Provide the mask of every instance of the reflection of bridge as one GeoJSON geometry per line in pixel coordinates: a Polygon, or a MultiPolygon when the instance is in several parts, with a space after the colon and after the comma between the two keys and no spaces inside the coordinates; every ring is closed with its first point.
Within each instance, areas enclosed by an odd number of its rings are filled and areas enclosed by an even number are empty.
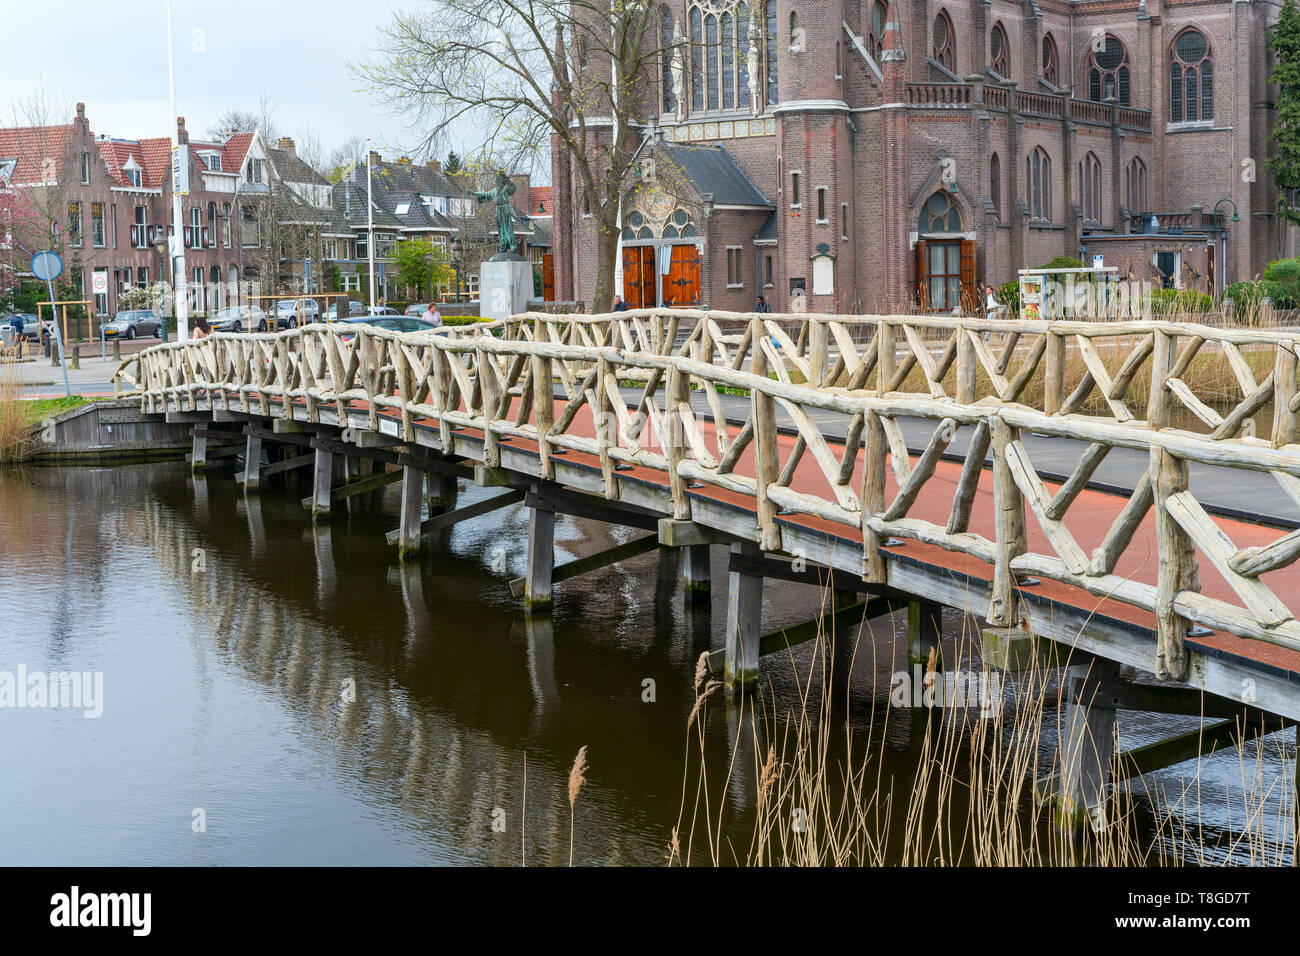
{"type": "MultiPolygon", "coordinates": [[[[403,484],[402,526],[390,537],[405,557],[418,553],[422,536],[520,499],[530,507],[528,567],[520,588],[532,608],[548,605],[553,583],[653,546],[684,548],[688,591],[707,595],[709,545],[731,549],[724,667],[733,690],[754,680],[765,644],[758,619],[764,577],[801,578],[792,554],[823,567],[801,576],[868,597],[861,605],[842,598],[834,622],[911,604],[914,641],[932,638],[940,603],[984,617],[1004,664],[1042,638],[1076,649],[1071,691],[1080,701],[1100,694],[1106,707],[1073,708],[1067,732],[1095,745],[1066,763],[1065,787],[1092,802],[1101,774],[1088,768],[1108,751],[1116,706],[1200,714],[1300,717],[1300,624],[1275,592],[1295,586],[1300,531],[1280,536],[1259,523],[1215,520],[1190,487],[1189,463],[1272,476],[1290,498],[1300,503],[1300,448],[1296,447],[1297,355],[1286,334],[1166,323],[993,322],[953,318],[722,315],[718,313],[646,311],[604,316],[521,316],[490,326],[416,334],[316,325],[279,334],[227,335],[154,347],[123,363],[117,382],[140,390],[143,411],[194,423],[195,466],[202,467],[214,440],[246,452],[245,488],[276,470],[314,466],[313,514],[320,519],[341,497],[400,480],[403,484]],[[654,537],[556,568],[552,546],[556,511],[655,531],[654,537]],[[1021,433],[1088,442],[1067,478],[1049,487],[1036,469],[1021,433]],[[1089,487],[1104,458],[1119,449],[1140,453],[1150,464],[1125,497],[1089,487]],[[1198,395],[1189,371],[1208,354],[1225,366],[1235,381],[1226,405],[1198,395]],[[495,499],[456,510],[452,491],[459,476],[506,489],[495,499]],[[1131,665],[1184,685],[1155,688],[1119,682],[1117,664],[1131,665]],[[925,447],[911,454],[903,433],[928,421],[925,447]],[[262,463],[264,442],[292,448],[282,459],[262,463]],[[961,434],[967,451],[959,464],[944,455],[961,434]],[[1267,433],[1255,436],[1255,422],[1272,407],[1267,433]],[[345,485],[335,485],[335,459],[345,460],[345,485]],[[829,420],[843,423],[843,440],[830,439],[829,420]],[[369,473],[374,461],[399,470],[369,473]]],[[[1200,734],[1226,741],[1236,733],[1226,722],[1200,734]]]]}

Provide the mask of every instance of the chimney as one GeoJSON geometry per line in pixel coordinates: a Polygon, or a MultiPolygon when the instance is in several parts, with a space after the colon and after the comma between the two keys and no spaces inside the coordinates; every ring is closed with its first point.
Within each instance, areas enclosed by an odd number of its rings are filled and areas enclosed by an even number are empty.
{"type": "Polygon", "coordinates": [[[442,170],[440,160],[432,159],[427,162],[427,166],[435,172],[440,174],[442,170]]]}
{"type": "Polygon", "coordinates": [[[75,125],[79,130],[87,132],[89,131],[88,121],[85,114],[85,105],[83,101],[76,104],[76,116],[75,125]]]}
{"type": "Polygon", "coordinates": [[[296,155],[295,150],[295,144],[293,139],[288,137],[281,137],[278,142],[278,149],[279,149],[292,155],[296,155]]]}
{"type": "Polygon", "coordinates": [[[512,197],[512,206],[521,216],[526,217],[530,214],[529,204],[531,191],[529,174],[518,174],[510,177],[515,186],[515,191],[512,197]]]}
{"type": "Polygon", "coordinates": [[[183,116],[177,118],[177,142],[180,144],[188,144],[188,134],[185,127],[185,120],[183,116]]]}
{"type": "Polygon", "coordinates": [[[370,150],[367,162],[368,165],[375,166],[379,165],[381,161],[380,154],[374,150],[370,150]]]}

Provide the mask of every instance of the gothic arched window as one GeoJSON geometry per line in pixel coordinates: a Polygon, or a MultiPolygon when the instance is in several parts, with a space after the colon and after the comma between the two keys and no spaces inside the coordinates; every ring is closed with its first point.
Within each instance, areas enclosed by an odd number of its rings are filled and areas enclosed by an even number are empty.
{"type": "Polygon", "coordinates": [[[990,61],[992,70],[1004,79],[1009,78],[1009,44],[1005,30],[1000,22],[994,26],[990,39],[990,61]]]}
{"type": "Polygon", "coordinates": [[[1025,181],[1027,204],[1031,218],[1050,221],[1052,217],[1051,188],[1051,161],[1046,152],[1040,147],[1036,147],[1026,159],[1025,181]]]}
{"type": "Polygon", "coordinates": [[[1084,220],[1099,222],[1101,218],[1101,168],[1100,163],[1094,153],[1088,152],[1080,165],[1080,181],[1082,190],[1083,208],[1083,216],[1084,220]]]}
{"type": "Polygon", "coordinates": [[[887,11],[884,3],[876,0],[871,9],[869,25],[868,48],[874,59],[878,62],[882,59],[884,34],[887,21],[887,11]]]}
{"type": "Polygon", "coordinates": [[[933,58],[949,70],[955,72],[955,39],[951,21],[946,12],[942,11],[934,19],[933,34],[933,58]]]}
{"type": "Polygon", "coordinates": [[[962,220],[960,211],[947,190],[939,190],[929,198],[922,209],[919,221],[919,232],[923,234],[944,233],[962,233],[962,220]]]}
{"type": "Polygon", "coordinates": [[[1053,36],[1049,33],[1044,36],[1042,43],[1042,78],[1054,86],[1059,86],[1058,52],[1053,36]]]}
{"type": "Polygon", "coordinates": [[[1175,40],[1170,52],[1170,122],[1210,121],[1213,117],[1213,83],[1211,51],[1204,35],[1196,29],[1190,28],[1180,33],[1175,40]]]}
{"type": "Polygon", "coordinates": [[[1088,98],[1093,101],[1102,102],[1114,96],[1120,106],[1130,106],[1130,73],[1127,49],[1119,39],[1108,34],[1101,45],[1092,50],[1090,60],[1088,98]]]}
{"type": "Polygon", "coordinates": [[[1147,199],[1147,173],[1145,165],[1141,159],[1135,157],[1129,164],[1126,171],[1127,187],[1126,204],[1130,214],[1136,214],[1149,211],[1147,199]]]}
{"type": "Polygon", "coordinates": [[[671,10],[666,7],[661,12],[660,36],[661,84],[661,106],[664,113],[676,111],[677,106],[674,88],[673,63],[674,57],[678,55],[675,46],[675,22],[671,10]]]}

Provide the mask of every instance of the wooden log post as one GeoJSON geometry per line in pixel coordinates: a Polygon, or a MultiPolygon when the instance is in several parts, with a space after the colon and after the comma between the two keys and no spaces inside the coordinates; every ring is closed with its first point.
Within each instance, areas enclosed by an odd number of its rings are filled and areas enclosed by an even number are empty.
{"type": "Polygon", "coordinates": [[[711,603],[711,574],[710,549],[708,545],[695,545],[683,548],[682,574],[685,602],[690,606],[701,606],[711,603]]]}
{"type": "MultiPolygon", "coordinates": [[[[776,522],[777,505],[769,498],[769,489],[779,479],[778,435],[774,399],[757,388],[751,391],[752,414],[754,425],[754,464],[757,518],[760,532],[760,546],[763,551],[781,551],[780,530],[776,522]]],[[[751,323],[754,344],[751,367],[752,373],[764,379],[769,377],[769,361],[762,345],[763,331],[760,318],[751,323]]]]}
{"type": "Polygon", "coordinates": [[[681,373],[675,366],[668,370],[666,389],[666,411],[668,423],[668,446],[665,450],[668,465],[670,488],[673,502],[674,518],[678,520],[691,520],[691,505],[686,489],[687,482],[680,472],[680,466],[688,457],[686,425],[682,417],[689,410],[690,404],[689,378],[681,373]]]}
{"type": "Polygon", "coordinates": [[[883,513],[885,509],[887,444],[883,423],[876,411],[869,411],[865,417],[866,444],[864,464],[862,495],[863,577],[868,583],[883,584],[887,582],[887,569],[882,549],[883,537],[871,528],[866,520],[869,516],[883,513]]]}
{"type": "Polygon", "coordinates": [[[932,648],[937,656],[941,656],[942,625],[941,620],[941,606],[932,602],[920,600],[908,601],[907,614],[908,663],[910,669],[918,663],[924,666],[927,662],[932,648]]]}
{"type": "Polygon", "coordinates": [[[964,325],[958,328],[956,335],[956,401],[962,404],[973,404],[977,396],[977,368],[978,362],[974,346],[964,325]]]}
{"type": "Polygon", "coordinates": [[[1288,339],[1278,343],[1274,377],[1274,413],[1271,437],[1272,447],[1279,448],[1294,442],[1296,437],[1296,413],[1291,410],[1291,403],[1297,392],[1297,360],[1296,346],[1293,340],[1288,339]]]}
{"type": "Polygon", "coordinates": [[[1012,428],[999,416],[991,419],[990,425],[993,449],[994,495],[995,499],[996,553],[992,591],[986,622],[996,627],[1013,627],[1019,623],[1019,611],[1015,593],[1016,583],[1011,564],[1014,559],[1026,553],[1027,547],[1024,500],[1007,461],[1007,447],[1019,438],[1019,429],[1012,428]]]}
{"type": "MultiPolygon", "coordinates": [[[[1156,676],[1164,680],[1181,680],[1185,675],[1188,662],[1184,645],[1191,622],[1174,611],[1174,598],[1180,590],[1200,590],[1194,543],[1165,505],[1170,497],[1188,489],[1187,464],[1162,448],[1152,446],[1149,473],[1155,508],[1158,564],[1155,614],[1157,621],[1156,676]]],[[[1152,358],[1152,382],[1147,411],[1148,427],[1155,430],[1167,427],[1171,420],[1170,394],[1165,384],[1176,358],[1177,336],[1157,329],[1152,358]]]]}
{"type": "Polygon", "coordinates": [[[525,607],[532,611],[545,611],[551,607],[554,563],[554,533],[556,514],[554,510],[538,507],[530,507],[529,515],[528,547],[524,597],[525,607]]]}
{"type": "Polygon", "coordinates": [[[311,509],[313,522],[329,519],[331,509],[334,462],[335,455],[329,451],[317,447],[315,451],[312,503],[311,509]]]}
{"type": "MultiPolygon", "coordinates": [[[[757,681],[759,666],[763,588],[763,579],[761,575],[734,569],[729,572],[729,585],[725,648],[724,683],[729,694],[740,694],[757,681]]],[[[751,542],[736,542],[731,547],[732,555],[755,557],[761,556],[762,550],[751,542]]]]}
{"type": "Polygon", "coordinates": [[[399,560],[405,561],[419,556],[421,549],[421,522],[425,473],[421,470],[405,464],[403,470],[398,547],[399,560]]]}
{"type": "Polygon", "coordinates": [[[809,369],[810,371],[809,384],[815,387],[820,387],[824,384],[829,368],[828,353],[828,339],[829,327],[825,321],[819,321],[810,317],[808,321],[810,337],[809,369]]]}
{"type": "MultiPolygon", "coordinates": [[[[546,480],[554,480],[555,468],[551,453],[549,434],[555,424],[554,411],[554,374],[551,358],[534,355],[532,359],[532,375],[534,391],[534,414],[538,437],[540,461],[539,475],[546,480]]],[[[549,587],[547,600],[549,604],[549,587]]]]}
{"type": "Polygon", "coordinates": [[[1066,337],[1053,331],[1049,328],[1046,334],[1047,340],[1044,385],[1044,412],[1049,415],[1056,415],[1061,411],[1066,395],[1066,337]]]}
{"type": "Polygon", "coordinates": [[[1106,789],[1110,779],[1110,765],[1114,751],[1116,708],[1100,692],[1102,682],[1115,680],[1118,675],[1118,664],[1101,658],[1094,658],[1085,663],[1071,664],[1066,670],[1062,688],[1066,694],[1065,717],[1061,725],[1057,763],[1057,802],[1054,816],[1057,827],[1066,832],[1075,832],[1087,825],[1098,831],[1106,826],[1105,809],[1106,789]]]}
{"type": "Polygon", "coordinates": [[[243,489],[246,494],[256,494],[260,492],[262,447],[263,438],[249,429],[247,432],[245,454],[245,467],[243,481],[243,489]]]}

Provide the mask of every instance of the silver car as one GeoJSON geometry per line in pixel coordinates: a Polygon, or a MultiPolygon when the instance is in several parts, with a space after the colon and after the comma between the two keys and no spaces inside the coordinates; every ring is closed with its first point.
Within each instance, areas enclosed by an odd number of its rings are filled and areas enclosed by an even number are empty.
{"type": "Polygon", "coordinates": [[[279,300],[276,306],[276,324],[278,328],[296,328],[300,324],[308,324],[319,321],[320,312],[318,303],[312,298],[295,299],[279,300]],[[302,302],[302,315],[299,314],[299,302],[302,302]]]}
{"type": "Polygon", "coordinates": [[[109,338],[118,338],[133,339],[149,334],[161,339],[163,324],[161,317],[152,310],[135,310],[117,312],[113,319],[103,324],[104,335],[109,338]]]}
{"type": "Polygon", "coordinates": [[[214,331],[237,332],[248,330],[267,331],[267,319],[266,312],[260,307],[249,305],[229,307],[221,310],[215,314],[210,323],[214,331]]]}

